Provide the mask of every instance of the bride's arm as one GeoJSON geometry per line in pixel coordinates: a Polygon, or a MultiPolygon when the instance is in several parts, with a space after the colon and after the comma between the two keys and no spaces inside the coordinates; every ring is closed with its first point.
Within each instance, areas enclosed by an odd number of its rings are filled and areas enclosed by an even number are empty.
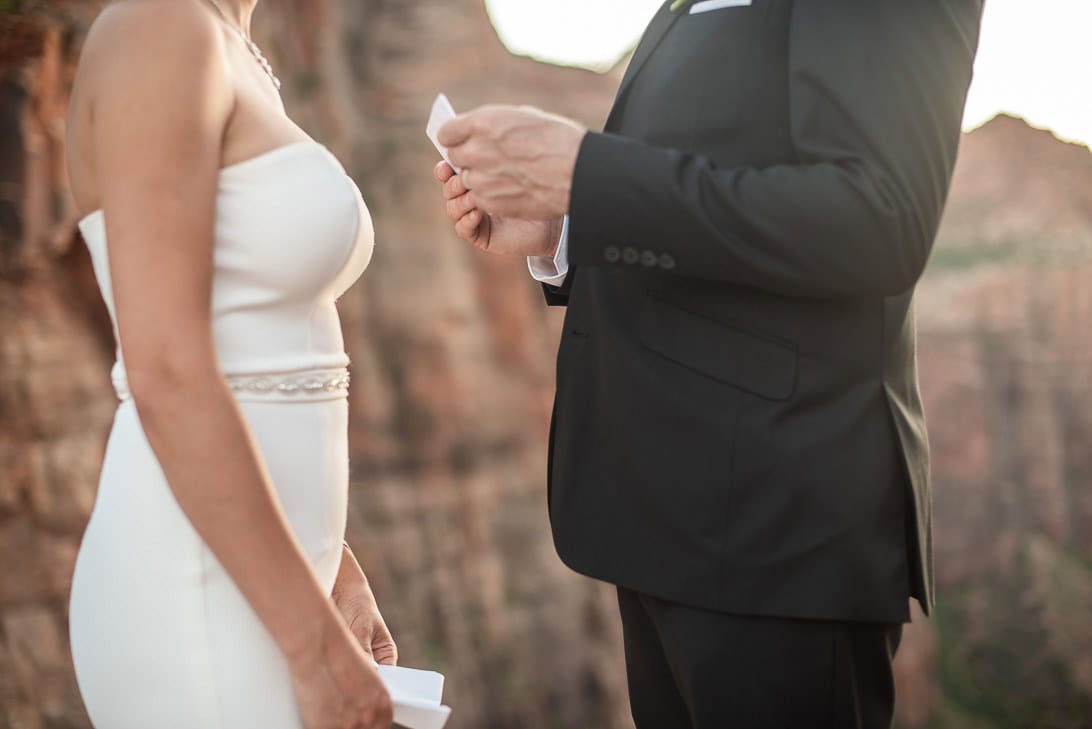
{"type": "Polygon", "coordinates": [[[332,594],[332,598],[347,625],[362,647],[379,664],[396,665],[398,657],[397,646],[381,614],[369,581],[350,547],[345,542],[342,549],[342,557],[332,594]]]}
{"type": "MultiPolygon", "coordinates": [[[[359,667],[369,665],[318,581],[286,519],[243,418],[218,367],[210,320],[215,201],[223,138],[235,101],[223,53],[224,33],[199,4],[174,2],[122,3],[107,10],[85,48],[92,117],[92,161],[108,233],[111,272],[121,343],[131,390],[143,429],[186,516],[229,574],[293,664],[294,674],[330,674],[355,704],[368,697],[375,717],[389,717],[389,701],[376,676],[373,686],[359,667]]],[[[323,694],[323,699],[339,705],[340,699],[323,694]]]]}

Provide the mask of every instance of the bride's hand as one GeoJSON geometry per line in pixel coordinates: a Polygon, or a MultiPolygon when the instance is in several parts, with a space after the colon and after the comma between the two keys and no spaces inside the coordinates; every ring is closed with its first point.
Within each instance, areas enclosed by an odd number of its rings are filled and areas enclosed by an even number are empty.
{"type": "Polygon", "coordinates": [[[304,649],[288,656],[294,690],[305,729],[390,729],[393,721],[393,710],[390,695],[381,680],[374,662],[366,655],[341,619],[331,609],[329,619],[325,621],[317,640],[309,641],[304,649]]]}
{"type": "Polygon", "coordinates": [[[477,207],[472,191],[467,189],[461,176],[456,174],[448,163],[441,162],[434,168],[434,176],[442,184],[447,216],[454,224],[456,234],[476,247],[494,253],[550,257],[555,254],[560,238],[563,220],[535,221],[492,216],[477,207]]]}
{"type": "Polygon", "coordinates": [[[342,549],[342,559],[332,593],[332,598],[350,630],[359,642],[362,649],[379,664],[396,665],[398,653],[395,642],[381,614],[365,574],[349,547],[345,545],[342,549]]]}

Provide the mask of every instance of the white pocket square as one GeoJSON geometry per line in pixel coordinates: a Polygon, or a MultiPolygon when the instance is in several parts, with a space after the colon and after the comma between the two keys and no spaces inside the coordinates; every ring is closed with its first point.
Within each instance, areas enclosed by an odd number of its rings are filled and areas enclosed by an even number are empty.
{"type": "Polygon", "coordinates": [[[693,15],[726,8],[739,7],[743,7],[752,5],[753,0],[706,0],[694,3],[690,8],[689,14],[693,15]]]}

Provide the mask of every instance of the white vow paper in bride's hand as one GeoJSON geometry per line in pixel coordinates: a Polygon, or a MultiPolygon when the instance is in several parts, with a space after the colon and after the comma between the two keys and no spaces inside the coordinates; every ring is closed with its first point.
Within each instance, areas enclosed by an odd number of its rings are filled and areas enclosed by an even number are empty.
{"type": "Polygon", "coordinates": [[[457,116],[449,100],[444,93],[440,93],[434,102],[426,129],[426,134],[445,160],[457,172],[461,171],[450,161],[447,149],[438,141],[438,133],[440,128],[449,121],[457,116]]]}
{"type": "Polygon", "coordinates": [[[441,673],[393,666],[381,665],[378,668],[380,676],[389,692],[393,703],[395,725],[409,729],[442,729],[450,716],[451,709],[441,704],[443,691],[444,677],[441,673]]]}

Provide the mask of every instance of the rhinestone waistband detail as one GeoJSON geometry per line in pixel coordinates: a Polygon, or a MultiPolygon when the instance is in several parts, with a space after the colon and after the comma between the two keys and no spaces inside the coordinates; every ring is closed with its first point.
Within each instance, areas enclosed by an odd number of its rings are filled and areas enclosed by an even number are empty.
{"type": "MultiPolygon", "coordinates": [[[[229,387],[238,394],[274,399],[296,399],[349,391],[350,375],[346,368],[322,370],[286,375],[226,376],[229,387]]],[[[133,397],[126,382],[114,381],[114,386],[119,399],[124,401],[133,397]]]]}

